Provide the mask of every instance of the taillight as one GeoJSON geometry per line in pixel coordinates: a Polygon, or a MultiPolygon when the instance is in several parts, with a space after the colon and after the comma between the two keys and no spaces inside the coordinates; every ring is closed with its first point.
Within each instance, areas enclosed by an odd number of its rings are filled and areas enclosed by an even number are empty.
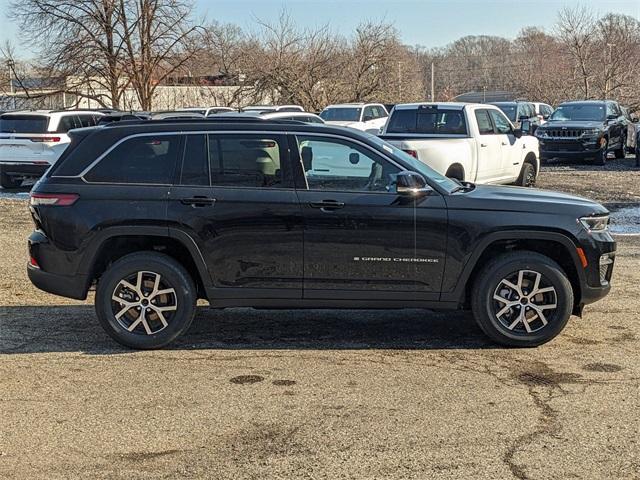
{"type": "Polygon", "coordinates": [[[30,141],[35,142],[45,143],[46,142],[56,143],[61,141],[61,137],[56,136],[52,136],[50,137],[33,137],[29,138],[30,141]]]}
{"type": "Polygon", "coordinates": [[[406,153],[417,159],[418,159],[418,155],[417,151],[413,150],[402,150],[406,153]]]}
{"type": "Polygon", "coordinates": [[[34,257],[30,255],[29,264],[31,267],[39,269],[40,267],[38,263],[34,257]]]}
{"type": "Polygon", "coordinates": [[[68,206],[72,205],[79,199],[79,195],[75,194],[54,194],[32,193],[30,196],[30,206],[68,206]]]}

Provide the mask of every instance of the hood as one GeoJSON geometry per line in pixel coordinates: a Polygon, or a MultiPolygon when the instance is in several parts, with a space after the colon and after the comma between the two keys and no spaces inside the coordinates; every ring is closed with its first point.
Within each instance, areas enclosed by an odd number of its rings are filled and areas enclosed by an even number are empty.
{"type": "Polygon", "coordinates": [[[550,120],[540,127],[539,128],[543,130],[548,129],[566,128],[569,129],[585,129],[596,128],[603,129],[605,125],[603,121],[573,121],[550,120]]]}
{"type": "Polygon", "coordinates": [[[559,192],[520,187],[476,185],[474,190],[464,193],[460,192],[446,197],[449,208],[471,209],[531,213],[542,213],[552,215],[570,215],[576,218],[582,216],[608,214],[608,210],[600,204],[588,199],[559,192]]]}

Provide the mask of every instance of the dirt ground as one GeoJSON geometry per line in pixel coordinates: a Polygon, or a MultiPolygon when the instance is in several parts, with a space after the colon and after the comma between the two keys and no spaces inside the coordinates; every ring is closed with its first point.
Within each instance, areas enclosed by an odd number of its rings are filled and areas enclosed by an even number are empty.
{"type": "MultiPolygon", "coordinates": [[[[564,332],[551,343],[536,349],[503,349],[488,342],[468,314],[418,311],[261,311],[249,309],[213,310],[201,308],[190,332],[169,350],[138,352],[120,348],[99,328],[90,302],[69,301],[40,292],[30,285],[25,274],[25,239],[32,228],[24,200],[0,198],[0,479],[60,479],[64,478],[151,479],[200,478],[227,479],[396,479],[503,479],[640,479],[640,301],[637,291],[640,280],[640,236],[620,237],[611,295],[586,308],[584,318],[572,318],[564,332]]],[[[544,166],[539,185],[587,196],[608,204],[640,204],[640,172],[630,159],[598,167],[566,165],[544,166]]]]}

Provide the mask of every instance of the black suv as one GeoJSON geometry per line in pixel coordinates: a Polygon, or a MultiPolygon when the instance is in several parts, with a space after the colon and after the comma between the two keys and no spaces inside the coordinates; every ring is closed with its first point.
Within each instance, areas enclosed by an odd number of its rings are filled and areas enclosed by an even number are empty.
{"type": "Polygon", "coordinates": [[[118,343],[137,348],[163,347],[188,329],[198,299],[206,299],[212,307],[307,308],[470,308],[484,332],[495,341],[514,346],[537,346],[561,332],[571,314],[581,315],[583,306],[608,294],[616,246],[608,231],[608,210],[595,202],[563,194],[513,187],[478,186],[451,180],[375,136],[349,129],[287,121],[206,119],[202,120],[124,121],[72,132],[72,143],[58,163],[36,184],[31,194],[30,208],[36,228],[29,239],[28,276],[38,288],[63,296],[84,300],[90,287],[96,286],[96,312],[103,327],[118,343]]]}
{"type": "Polygon", "coordinates": [[[613,101],[573,101],[560,104],[545,124],[537,129],[535,134],[539,141],[540,155],[540,160],[545,161],[555,158],[595,160],[597,164],[604,165],[609,152],[613,151],[616,158],[624,158],[625,154],[627,129],[627,122],[618,103],[613,101]]]}

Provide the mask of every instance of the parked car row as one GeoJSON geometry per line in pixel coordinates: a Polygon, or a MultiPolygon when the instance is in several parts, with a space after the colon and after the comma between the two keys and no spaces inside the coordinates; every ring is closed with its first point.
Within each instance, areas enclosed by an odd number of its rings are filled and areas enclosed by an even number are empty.
{"type": "Polygon", "coordinates": [[[350,103],[329,105],[317,115],[306,111],[299,105],[251,105],[238,110],[228,107],[191,107],[168,111],[148,112],[123,112],[107,109],[96,110],[32,111],[9,112],[0,115],[0,185],[5,188],[16,188],[25,178],[41,176],[58,159],[69,143],[68,130],[128,120],[163,120],[223,118],[231,120],[250,116],[264,120],[292,120],[346,127],[382,136],[403,150],[443,174],[461,181],[510,184],[533,186],[539,173],[539,164],[558,158],[574,158],[592,160],[603,165],[610,154],[621,159],[626,153],[640,152],[637,120],[615,101],[565,101],[554,111],[550,105],[538,102],[517,101],[482,104],[467,104],[446,102],[387,105],[379,103],[350,103]]]}

